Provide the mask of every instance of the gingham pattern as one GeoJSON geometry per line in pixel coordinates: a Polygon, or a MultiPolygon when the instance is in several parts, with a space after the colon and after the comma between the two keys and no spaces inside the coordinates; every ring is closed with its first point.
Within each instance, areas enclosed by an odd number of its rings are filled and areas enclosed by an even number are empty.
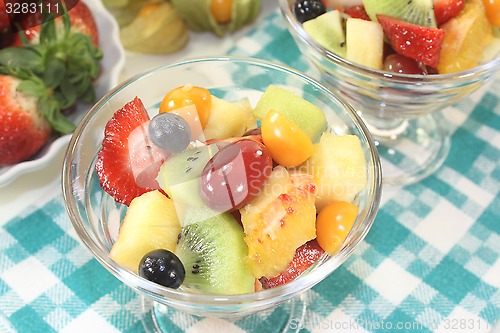
{"type": "MultiPolygon", "coordinates": [[[[420,183],[402,188],[384,190],[383,203],[372,230],[353,256],[327,279],[284,308],[276,308],[247,319],[233,322],[211,319],[202,319],[171,312],[169,331],[209,332],[213,331],[236,332],[274,332],[285,328],[316,332],[336,329],[347,332],[380,332],[392,330],[427,332],[489,332],[500,316],[500,92],[491,86],[477,92],[456,106],[447,109],[444,113],[453,134],[451,151],[443,167],[434,174],[420,183]],[[302,321],[297,318],[287,321],[286,308],[305,305],[308,309],[302,321]]],[[[107,272],[78,241],[65,214],[61,195],[42,207],[36,207],[0,228],[0,331],[11,332],[144,332],[140,319],[141,306],[139,297],[107,272]]],[[[283,63],[306,72],[311,72],[286,29],[277,11],[239,41],[231,54],[254,56],[283,63]]]]}

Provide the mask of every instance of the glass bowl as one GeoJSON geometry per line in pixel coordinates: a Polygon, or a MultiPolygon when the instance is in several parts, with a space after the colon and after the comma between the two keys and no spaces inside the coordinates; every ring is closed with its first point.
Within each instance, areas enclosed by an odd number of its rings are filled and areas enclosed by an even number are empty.
{"type": "Polygon", "coordinates": [[[293,37],[301,52],[319,72],[320,81],[339,94],[360,113],[377,144],[382,162],[384,184],[403,185],[416,182],[428,176],[440,167],[446,158],[450,147],[450,138],[445,119],[439,111],[460,101],[494,77],[500,70],[500,56],[473,69],[457,73],[432,75],[399,74],[368,68],[349,61],[327,50],[312,39],[305,31],[293,12],[293,0],[279,0],[280,10],[293,37]]]}
{"type": "Polygon", "coordinates": [[[166,311],[166,307],[194,315],[206,317],[238,318],[276,306],[306,291],[321,281],[343,263],[361,242],[371,227],[379,207],[381,191],[381,169],[376,147],[366,127],[351,107],[329,90],[316,81],[296,71],[267,62],[248,58],[225,57],[189,60],[165,66],[137,76],[115,88],[100,100],[82,120],[71,139],[65,156],[62,174],[62,189],[67,212],[77,234],[99,262],[116,277],[143,295],[144,302],[152,302],[152,319],[145,321],[154,322],[159,331],[162,327],[162,316],[166,311]],[[136,96],[140,97],[152,116],[158,112],[158,104],[168,91],[179,86],[190,84],[208,88],[214,95],[232,100],[248,97],[253,104],[271,83],[291,90],[318,106],[325,112],[332,132],[339,134],[353,134],[359,137],[367,161],[366,170],[368,181],[366,186],[358,195],[359,214],[354,226],[341,250],[333,256],[324,255],[310,271],[291,283],[275,288],[247,294],[227,296],[189,293],[180,289],[175,290],[150,282],[123,268],[110,259],[109,254],[121,218],[128,207],[117,203],[101,189],[95,170],[96,155],[100,149],[105,125],[114,112],[136,96]]]}

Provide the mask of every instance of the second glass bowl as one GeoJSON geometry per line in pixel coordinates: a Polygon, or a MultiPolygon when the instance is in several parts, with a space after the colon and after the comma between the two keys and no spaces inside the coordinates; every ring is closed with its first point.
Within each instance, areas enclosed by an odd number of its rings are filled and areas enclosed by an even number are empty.
{"type": "Polygon", "coordinates": [[[384,179],[384,184],[403,185],[416,182],[430,175],[442,165],[450,149],[450,135],[440,111],[462,100],[476,90],[484,85],[500,72],[500,56],[473,69],[457,73],[449,74],[429,75],[399,74],[368,68],[349,61],[327,50],[312,39],[305,31],[293,12],[294,0],[278,0],[281,12],[291,33],[303,55],[308,59],[318,71],[322,82],[345,98],[360,114],[377,143],[382,160],[384,179]]]}

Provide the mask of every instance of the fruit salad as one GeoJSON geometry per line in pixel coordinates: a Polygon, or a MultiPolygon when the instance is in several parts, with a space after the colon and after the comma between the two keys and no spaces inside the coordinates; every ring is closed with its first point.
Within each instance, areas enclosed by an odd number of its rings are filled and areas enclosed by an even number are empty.
{"type": "Polygon", "coordinates": [[[336,254],[341,248],[358,217],[358,195],[367,185],[367,163],[359,138],[351,134],[338,135],[329,130],[325,115],[321,109],[285,88],[271,84],[252,104],[249,98],[234,101],[221,97],[203,87],[185,85],[167,92],[161,102],[147,110],[138,96],[115,112],[105,127],[104,137],[95,165],[101,187],[117,202],[128,206],[116,239],[111,248],[110,257],[121,266],[151,281],[168,287],[213,294],[242,294],[279,286],[294,280],[326,254],[336,254]]]}
{"type": "Polygon", "coordinates": [[[426,0],[410,1],[388,0],[357,0],[353,1],[331,0],[296,0],[293,6],[293,11],[298,21],[302,23],[304,30],[317,42],[330,51],[348,60],[370,68],[405,74],[447,74],[471,69],[489,61],[500,55],[500,0],[426,0]]]}

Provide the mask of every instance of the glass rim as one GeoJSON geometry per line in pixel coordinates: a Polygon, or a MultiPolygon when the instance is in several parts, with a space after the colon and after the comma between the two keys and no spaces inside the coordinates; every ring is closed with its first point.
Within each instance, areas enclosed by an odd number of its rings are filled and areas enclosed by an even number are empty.
{"type": "Polygon", "coordinates": [[[67,213],[74,228],[82,242],[99,262],[116,277],[130,286],[156,296],[164,297],[173,302],[192,302],[200,304],[211,304],[215,306],[227,306],[252,301],[256,308],[260,304],[279,298],[284,301],[312,287],[323,280],[347,259],[369,231],[374,221],[380,204],[382,188],[382,172],[378,153],[375,143],[368,130],[352,106],[339,96],[314,79],[292,68],[264,60],[247,57],[231,56],[209,57],[189,59],[169,64],[138,74],[123,82],[110,91],[95,104],[80,122],[71,138],[64,157],[61,180],[63,197],[67,213]],[[320,90],[322,94],[327,94],[329,99],[337,100],[353,120],[368,145],[371,161],[367,161],[374,167],[372,183],[368,185],[373,196],[364,218],[359,225],[360,234],[350,242],[345,245],[340,251],[319,265],[311,272],[289,283],[273,288],[245,294],[231,295],[201,294],[168,288],[149,281],[123,268],[109,258],[109,253],[104,251],[92,238],[82,220],[74,196],[72,176],[73,169],[72,164],[78,143],[86,126],[114,95],[127,86],[151,74],[171,68],[205,62],[220,62],[222,61],[244,63],[281,71],[296,76],[320,90]]]}
{"type": "Polygon", "coordinates": [[[370,68],[350,61],[328,50],[311,38],[307,32],[303,29],[302,25],[296,18],[291,8],[288,0],[278,0],[280,10],[292,35],[300,39],[300,41],[321,55],[327,60],[361,74],[369,75],[378,79],[398,83],[404,82],[411,84],[419,83],[420,84],[432,84],[448,82],[453,83],[453,81],[465,79],[472,79],[490,71],[495,69],[500,70],[500,56],[493,59],[488,62],[467,70],[455,73],[441,74],[412,74],[394,73],[387,71],[370,68]]]}

